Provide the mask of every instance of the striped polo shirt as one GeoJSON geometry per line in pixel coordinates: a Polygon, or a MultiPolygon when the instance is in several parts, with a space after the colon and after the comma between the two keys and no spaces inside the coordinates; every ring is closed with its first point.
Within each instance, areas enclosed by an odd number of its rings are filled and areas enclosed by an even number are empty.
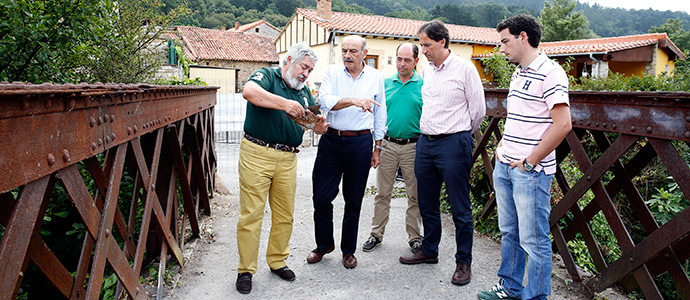
{"type": "MultiPolygon", "coordinates": [[[[507,102],[507,115],[502,143],[502,147],[497,149],[498,157],[501,162],[508,163],[527,157],[540,142],[553,123],[550,112],[554,105],[562,103],[569,105],[568,88],[568,79],[566,74],[559,64],[551,60],[541,52],[536,59],[526,68],[518,66],[512,76],[507,102]]],[[[538,172],[543,169],[546,174],[552,174],[556,172],[556,164],[555,149],[539,162],[534,169],[538,172]]]]}

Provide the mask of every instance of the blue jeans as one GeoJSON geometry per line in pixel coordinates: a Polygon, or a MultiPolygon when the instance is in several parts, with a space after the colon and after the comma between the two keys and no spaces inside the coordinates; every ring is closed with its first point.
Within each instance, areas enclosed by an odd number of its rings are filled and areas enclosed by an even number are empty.
{"type": "Polygon", "coordinates": [[[551,241],[549,237],[550,193],[551,185],[554,175],[546,175],[543,171],[537,172],[526,172],[516,167],[511,169],[509,164],[503,163],[497,160],[493,176],[497,202],[498,218],[499,227],[502,234],[501,246],[502,250],[502,261],[497,275],[503,280],[503,286],[511,295],[525,299],[545,299],[551,292],[552,251],[551,241]],[[527,259],[528,284],[523,288],[523,281],[526,261],[527,259]]]}
{"type": "Polygon", "coordinates": [[[424,233],[421,250],[426,256],[437,257],[438,253],[442,227],[440,215],[440,193],[442,185],[445,182],[455,228],[456,250],[455,256],[456,262],[462,262],[470,267],[472,260],[473,226],[473,218],[469,195],[469,177],[472,164],[473,141],[470,133],[465,131],[435,140],[431,140],[424,136],[420,137],[417,144],[414,170],[417,178],[418,198],[418,205],[422,218],[424,233]]]}

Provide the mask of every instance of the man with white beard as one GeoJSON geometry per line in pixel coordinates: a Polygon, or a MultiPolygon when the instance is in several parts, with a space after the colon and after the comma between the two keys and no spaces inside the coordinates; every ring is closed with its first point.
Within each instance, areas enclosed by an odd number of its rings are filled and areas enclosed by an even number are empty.
{"type": "MultiPolygon", "coordinates": [[[[296,278],[294,272],[287,267],[286,260],[289,256],[289,241],[292,232],[294,204],[296,185],[296,154],[301,143],[304,130],[286,115],[299,119],[305,114],[305,107],[316,104],[305,82],[318,60],[313,51],[304,43],[297,43],[287,52],[280,68],[261,68],[252,75],[245,86],[242,96],[248,101],[244,126],[244,138],[241,143],[239,160],[240,200],[240,214],[237,226],[237,236],[239,259],[236,287],[239,293],[247,294],[251,292],[253,275],[257,270],[257,260],[261,228],[267,197],[271,210],[272,225],[269,237],[266,258],[270,270],[284,280],[292,281],[296,278]]],[[[318,116],[314,131],[319,134],[325,133],[329,125],[324,116],[318,116]]]]}

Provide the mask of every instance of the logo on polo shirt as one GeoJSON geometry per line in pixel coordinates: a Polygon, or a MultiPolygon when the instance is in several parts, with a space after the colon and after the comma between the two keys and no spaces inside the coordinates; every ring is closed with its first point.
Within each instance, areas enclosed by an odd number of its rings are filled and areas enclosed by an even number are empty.
{"type": "Polygon", "coordinates": [[[523,88],[521,89],[525,90],[528,90],[530,85],[531,85],[532,81],[529,81],[529,80],[525,82],[523,88]]]}

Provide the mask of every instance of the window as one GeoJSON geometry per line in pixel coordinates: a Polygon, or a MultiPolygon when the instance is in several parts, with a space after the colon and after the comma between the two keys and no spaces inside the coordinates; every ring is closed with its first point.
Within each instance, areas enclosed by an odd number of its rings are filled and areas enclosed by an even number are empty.
{"type": "Polygon", "coordinates": [[[368,65],[374,68],[378,68],[378,56],[374,55],[367,55],[366,59],[365,60],[367,65],[368,65]]]}

